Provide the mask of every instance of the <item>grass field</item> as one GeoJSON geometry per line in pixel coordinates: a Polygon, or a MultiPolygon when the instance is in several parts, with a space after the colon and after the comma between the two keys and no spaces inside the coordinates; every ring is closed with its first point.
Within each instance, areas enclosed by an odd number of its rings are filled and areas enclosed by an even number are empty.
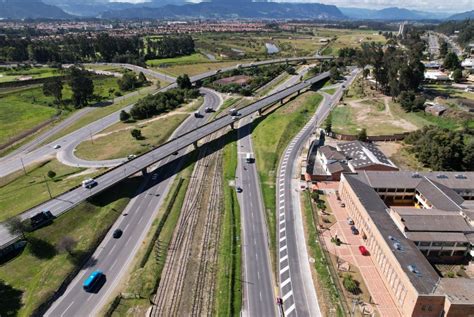
{"type": "MultiPolygon", "coordinates": [[[[15,290],[18,296],[9,297],[8,306],[0,305],[0,316],[31,316],[33,311],[52,294],[57,290],[68,274],[72,272],[97,245],[110,227],[120,215],[130,199],[134,194],[142,178],[137,177],[128,179],[87,202],[83,203],[56,219],[52,225],[45,227],[27,235],[28,245],[18,256],[0,266],[0,280],[2,280],[15,290]],[[56,251],[56,247],[65,234],[78,242],[70,254],[56,251]],[[10,314],[6,314],[6,310],[10,310],[10,314]]],[[[0,289],[1,294],[4,289],[0,289]]]]}
{"type": "Polygon", "coordinates": [[[20,69],[16,70],[12,69],[6,70],[0,70],[0,83],[18,81],[22,78],[29,79],[33,79],[46,78],[60,75],[63,73],[59,69],[44,67],[35,68],[37,67],[29,69],[20,69]]]}
{"type": "Polygon", "coordinates": [[[387,41],[383,36],[378,34],[378,31],[370,30],[353,30],[343,29],[345,30],[337,29],[317,29],[316,32],[318,36],[329,38],[337,38],[333,41],[331,41],[329,45],[322,52],[322,54],[327,55],[336,55],[339,49],[346,47],[358,48],[362,43],[367,42],[378,42],[383,44],[387,41]]]}
{"type": "Polygon", "coordinates": [[[149,60],[145,63],[149,66],[156,67],[167,67],[175,65],[192,64],[209,62],[209,59],[203,55],[199,53],[195,53],[190,55],[172,58],[157,59],[151,60],[149,60]]]}
{"type": "Polygon", "coordinates": [[[49,199],[48,186],[53,197],[58,195],[75,186],[80,185],[83,179],[96,175],[100,172],[94,171],[82,176],[76,174],[83,172],[86,169],[67,166],[60,163],[56,159],[52,159],[32,167],[27,167],[27,175],[23,175],[23,171],[18,171],[1,179],[0,184],[0,221],[3,221],[22,212],[23,211],[49,199]],[[47,176],[48,171],[54,171],[57,175],[52,179],[47,176]]]}
{"type": "Polygon", "coordinates": [[[136,102],[151,92],[155,91],[155,87],[149,86],[141,89],[129,97],[123,99],[108,106],[97,108],[95,110],[88,113],[72,124],[71,125],[55,134],[42,143],[45,144],[53,141],[93,122],[108,115],[125,107],[136,102]]]}
{"type": "Polygon", "coordinates": [[[233,61],[213,62],[208,61],[199,63],[179,64],[175,64],[171,66],[167,67],[154,67],[157,71],[168,74],[172,76],[177,76],[185,74],[192,76],[196,75],[213,70],[219,69],[244,63],[247,61],[233,61]]]}
{"type": "Polygon", "coordinates": [[[307,92],[277,110],[258,122],[253,131],[253,142],[257,167],[259,173],[266,212],[267,221],[271,246],[270,248],[273,260],[275,259],[276,240],[275,195],[275,179],[278,161],[287,145],[291,140],[313,115],[323,97],[315,92],[307,92]]]}
{"type": "Polygon", "coordinates": [[[94,137],[92,141],[88,140],[81,143],[76,149],[75,154],[79,157],[88,160],[101,160],[121,158],[131,154],[139,155],[165,142],[173,132],[189,115],[184,113],[179,113],[154,120],[149,122],[129,123],[127,127],[118,130],[94,137]],[[134,139],[131,135],[131,129],[141,129],[144,139],[139,140],[134,139]]]}
{"type": "Polygon", "coordinates": [[[218,266],[216,274],[216,283],[215,316],[240,316],[242,303],[241,259],[241,251],[240,210],[235,189],[228,185],[230,181],[234,181],[237,165],[237,155],[236,130],[232,134],[227,136],[231,141],[224,149],[223,165],[224,191],[224,211],[219,245],[218,266]]]}
{"type": "MultiPolygon", "coordinates": [[[[38,125],[54,116],[59,111],[55,108],[53,97],[44,96],[41,86],[21,90],[13,89],[9,92],[3,92],[0,96],[0,125],[3,127],[0,130],[0,144],[7,142],[9,139],[38,125]]],[[[94,79],[94,94],[104,98],[110,97],[109,89],[119,90],[116,78],[108,77],[94,79]]],[[[71,100],[72,94],[69,85],[64,85],[63,94],[64,106],[65,112],[69,112],[74,111],[71,100]]]]}

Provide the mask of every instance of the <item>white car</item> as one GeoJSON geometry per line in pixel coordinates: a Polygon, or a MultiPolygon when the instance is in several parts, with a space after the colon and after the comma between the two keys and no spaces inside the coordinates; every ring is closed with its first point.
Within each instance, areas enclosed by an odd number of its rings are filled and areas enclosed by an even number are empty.
{"type": "Polygon", "coordinates": [[[55,144],[53,148],[55,149],[57,149],[61,148],[61,145],[57,144],[56,145],[55,144]]]}

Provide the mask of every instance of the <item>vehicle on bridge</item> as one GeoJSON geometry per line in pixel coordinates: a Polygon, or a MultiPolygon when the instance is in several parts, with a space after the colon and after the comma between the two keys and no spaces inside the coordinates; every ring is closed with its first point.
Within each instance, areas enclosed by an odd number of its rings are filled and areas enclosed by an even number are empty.
{"type": "Polygon", "coordinates": [[[240,115],[237,109],[235,108],[231,108],[229,111],[230,115],[233,116],[238,116],[240,115]]]}
{"type": "Polygon", "coordinates": [[[198,111],[195,111],[194,113],[194,117],[196,118],[200,118],[204,116],[198,111]]]}
{"type": "Polygon", "coordinates": [[[82,187],[90,189],[98,184],[96,180],[92,179],[87,179],[82,182],[82,187]]]}
{"type": "Polygon", "coordinates": [[[50,224],[54,218],[52,214],[49,210],[45,210],[36,214],[30,218],[30,225],[32,230],[35,230],[46,225],[50,224]]]}
{"type": "Polygon", "coordinates": [[[92,292],[97,289],[99,285],[103,282],[105,282],[105,275],[102,271],[96,270],[83,282],[83,287],[86,292],[92,292]]]}

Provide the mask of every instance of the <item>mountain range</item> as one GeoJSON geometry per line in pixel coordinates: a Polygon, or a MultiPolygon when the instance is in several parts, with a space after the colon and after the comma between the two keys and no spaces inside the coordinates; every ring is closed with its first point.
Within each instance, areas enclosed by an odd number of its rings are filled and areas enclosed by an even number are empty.
{"type": "Polygon", "coordinates": [[[151,0],[143,3],[111,2],[107,0],[0,0],[0,19],[19,19],[32,18],[67,19],[81,17],[96,17],[124,19],[179,19],[194,18],[233,19],[237,18],[248,19],[306,19],[339,20],[355,19],[364,20],[427,20],[438,19],[459,20],[469,18],[474,18],[474,10],[449,16],[445,13],[438,13],[419,11],[393,7],[379,10],[345,7],[339,8],[333,5],[326,5],[318,3],[299,3],[269,2],[265,0],[213,0],[208,2],[190,3],[185,0],[151,0]]]}

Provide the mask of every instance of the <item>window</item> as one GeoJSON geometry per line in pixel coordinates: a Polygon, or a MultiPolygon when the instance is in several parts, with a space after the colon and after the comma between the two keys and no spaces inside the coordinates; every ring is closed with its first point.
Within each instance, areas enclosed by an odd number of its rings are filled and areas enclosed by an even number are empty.
{"type": "Polygon", "coordinates": [[[426,305],[422,305],[421,309],[422,311],[426,311],[426,305]]]}
{"type": "Polygon", "coordinates": [[[423,242],[419,242],[419,246],[425,246],[426,247],[430,246],[430,242],[428,241],[429,242],[425,241],[421,241],[423,242]]]}
{"type": "Polygon", "coordinates": [[[432,246],[437,247],[441,247],[443,244],[443,242],[434,241],[433,243],[432,241],[432,246]]]}
{"type": "Polygon", "coordinates": [[[444,242],[444,246],[453,247],[454,247],[455,243],[456,242],[444,242]]]}
{"type": "Polygon", "coordinates": [[[396,189],[394,188],[389,188],[388,191],[389,192],[394,193],[392,192],[396,192],[396,189]]]}

